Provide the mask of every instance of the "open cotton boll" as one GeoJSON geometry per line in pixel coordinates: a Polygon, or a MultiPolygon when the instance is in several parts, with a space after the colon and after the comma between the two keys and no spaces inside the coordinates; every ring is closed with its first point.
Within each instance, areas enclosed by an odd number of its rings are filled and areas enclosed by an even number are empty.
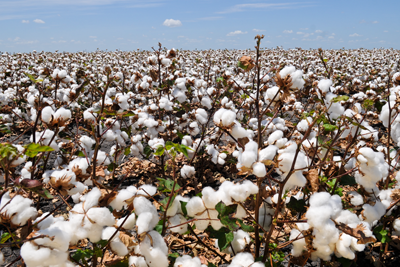
{"type": "Polygon", "coordinates": [[[144,257],[132,256],[130,256],[129,259],[129,266],[142,267],[148,267],[148,266],[144,257]]]}
{"type": "Polygon", "coordinates": [[[236,123],[235,123],[231,130],[231,133],[233,137],[237,139],[247,137],[249,134],[247,130],[240,126],[240,124],[236,123]]]}
{"type": "Polygon", "coordinates": [[[140,252],[145,258],[146,262],[149,267],[168,267],[168,248],[163,238],[157,231],[151,231],[147,234],[151,236],[151,240],[146,234],[146,236],[139,246],[140,252]]]}
{"type": "Polygon", "coordinates": [[[42,112],[41,117],[42,121],[46,123],[50,123],[53,118],[54,112],[54,111],[50,106],[46,106],[46,107],[42,109],[42,112]]]}
{"type": "Polygon", "coordinates": [[[27,266],[28,267],[50,266],[53,265],[62,265],[63,263],[67,262],[69,253],[63,251],[53,250],[49,248],[36,246],[31,242],[27,242],[22,245],[20,252],[22,258],[27,266]]]}
{"type": "Polygon", "coordinates": [[[203,96],[201,100],[201,105],[209,109],[213,108],[212,107],[211,99],[207,96],[203,96]]]}
{"type": "Polygon", "coordinates": [[[238,205],[237,208],[236,212],[234,217],[240,219],[244,219],[242,218],[246,217],[247,214],[245,209],[240,205],[238,205]]]}
{"type": "Polygon", "coordinates": [[[195,116],[199,123],[204,125],[205,124],[206,124],[208,120],[208,116],[207,112],[203,109],[201,108],[200,108],[196,109],[196,111],[195,116]]]}
{"type": "Polygon", "coordinates": [[[264,164],[260,162],[255,162],[257,163],[253,164],[253,174],[258,177],[263,177],[265,176],[267,172],[266,173],[266,169],[264,164]]]}
{"type": "Polygon", "coordinates": [[[350,201],[352,205],[357,206],[364,204],[363,196],[358,193],[354,191],[350,191],[348,194],[350,195],[350,201]]]}
{"type": "Polygon", "coordinates": [[[268,88],[264,95],[265,101],[269,102],[272,101],[279,101],[281,96],[281,94],[279,92],[280,88],[277,86],[273,86],[275,87],[268,88]]]}
{"type": "MultiPolygon", "coordinates": [[[[37,210],[33,207],[31,207],[32,203],[33,203],[31,199],[22,197],[21,195],[16,195],[11,199],[7,191],[2,197],[0,205],[1,215],[6,218],[11,218],[11,223],[17,226],[22,226],[26,224],[29,219],[33,219],[38,215],[37,210]]],[[[1,218],[0,221],[1,223],[1,218]]]]}
{"type": "Polygon", "coordinates": [[[101,237],[102,240],[109,240],[113,235],[113,238],[111,239],[110,244],[111,250],[119,256],[125,256],[127,253],[128,255],[128,249],[122,242],[119,237],[119,232],[114,236],[114,234],[116,230],[116,228],[112,227],[107,227],[103,229],[101,237]]]}
{"type": "Polygon", "coordinates": [[[196,196],[191,198],[186,206],[186,208],[188,216],[193,217],[197,214],[203,212],[206,208],[204,205],[203,201],[200,197],[196,196]]]}
{"type": "Polygon", "coordinates": [[[265,161],[266,160],[273,160],[278,150],[278,147],[274,145],[270,145],[265,148],[259,151],[258,156],[258,161],[261,162],[265,161]]]}
{"type": "Polygon", "coordinates": [[[228,109],[220,108],[214,115],[214,116],[213,120],[216,125],[219,125],[224,127],[228,127],[232,126],[236,118],[236,113],[231,110],[226,110],[228,109]]]}
{"type": "Polygon", "coordinates": [[[309,127],[309,126],[312,122],[312,118],[311,117],[307,117],[307,118],[302,120],[298,123],[296,127],[298,131],[303,132],[307,131],[309,127]]]}
{"type": "Polygon", "coordinates": [[[270,228],[272,220],[272,216],[274,215],[275,211],[272,207],[271,209],[268,204],[264,203],[260,206],[259,211],[259,222],[261,226],[263,226],[264,229],[267,230],[270,228]]]}
{"type": "Polygon", "coordinates": [[[250,195],[259,193],[258,192],[258,187],[252,182],[248,180],[246,180],[241,184],[236,184],[233,186],[232,187],[229,192],[231,197],[236,201],[241,202],[245,201],[250,195]]]}
{"type": "Polygon", "coordinates": [[[233,204],[232,199],[230,195],[230,192],[234,185],[231,181],[224,181],[219,188],[217,192],[217,193],[221,200],[225,205],[231,205],[233,204]]]}
{"type": "Polygon", "coordinates": [[[200,259],[197,257],[192,258],[192,257],[188,255],[184,255],[181,257],[176,258],[175,262],[173,266],[174,267],[202,267],[206,265],[202,265],[200,259]]]}
{"type": "Polygon", "coordinates": [[[194,167],[192,166],[184,165],[181,169],[181,177],[184,178],[189,178],[194,176],[196,172],[194,167]]]}
{"type": "MultiPolygon", "coordinates": [[[[137,193],[139,195],[147,196],[151,196],[155,195],[157,191],[157,187],[154,186],[149,184],[146,184],[139,187],[137,193]]],[[[128,190],[134,190],[134,188],[128,188],[128,190]]]]}
{"type": "Polygon", "coordinates": [[[252,254],[248,252],[241,252],[243,253],[239,253],[233,258],[231,264],[227,266],[230,267],[247,267],[252,266],[259,267],[254,265],[254,258],[252,254]]]}
{"type": "Polygon", "coordinates": [[[337,256],[346,258],[352,260],[355,258],[355,254],[351,248],[350,248],[352,241],[352,237],[344,233],[342,233],[339,238],[339,239],[336,244],[336,252],[337,256]]]}
{"type": "Polygon", "coordinates": [[[116,196],[109,204],[113,209],[117,210],[121,210],[123,207],[127,205],[126,200],[134,196],[134,193],[126,189],[121,189],[116,196]]]}
{"type": "Polygon", "coordinates": [[[291,252],[294,257],[297,257],[303,254],[304,251],[307,251],[307,247],[306,243],[305,238],[301,238],[303,237],[303,234],[298,230],[294,228],[293,228],[290,233],[289,241],[290,240],[299,239],[292,242],[293,246],[291,252]]]}
{"type": "MultiPolygon", "coordinates": [[[[133,212],[125,222],[122,227],[122,229],[128,230],[132,230],[135,226],[136,222],[136,217],[134,213],[133,212]]],[[[126,218],[126,216],[119,219],[118,219],[116,224],[118,227],[123,223],[126,218]]]]}
{"type": "Polygon", "coordinates": [[[209,187],[204,187],[202,191],[202,199],[206,208],[210,209],[214,209],[217,204],[221,201],[220,195],[212,188],[208,186],[209,187]]]}
{"type": "Polygon", "coordinates": [[[362,214],[365,218],[364,222],[365,220],[370,226],[374,226],[378,220],[380,220],[382,216],[386,213],[386,209],[384,205],[380,201],[376,201],[374,206],[372,206],[369,204],[365,204],[361,207],[363,207],[363,211],[362,214]]]}
{"type": "Polygon", "coordinates": [[[332,80],[328,79],[323,79],[318,82],[318,87],[321,91],[322,93],[326,93],[330,91],[331,90],[329,90],[332,85],[332,80]]]}
{"type": "Polygon", "coordinates": [[[5,263],[4,259],[4,255],[0,250],[0,263],[1,265],[5,263]]]}
{"type": "Polygon", "coordinates": [[[62,107],[61,108],[57,110],[54,114],[54,119],[57,120],[61,120],[65,121],[71,118],[71,111],[66,109],[62,107]]]}
{"type": "Polygon", "coordinates": [[[279,130],[278,130],[276,131],[275,131],[271,134],[270,135],[268,138],[268,143],[274,145],[275,142],[283,137],[283,132],[279,130]]]}
{"type": "Polygon", "coordinates": [[[187,228],[188,228],[187,224],[185,222],[187,221],[185,217],[181,214],[177,214],[170,218],[169,217],[170,228],[171,226],[170,231],[171,231],[175,233],[183,234],[183,233],[187,232],[187,228]],[[180,225],[175,227],[172,226],[178,225],[180,225]]]}

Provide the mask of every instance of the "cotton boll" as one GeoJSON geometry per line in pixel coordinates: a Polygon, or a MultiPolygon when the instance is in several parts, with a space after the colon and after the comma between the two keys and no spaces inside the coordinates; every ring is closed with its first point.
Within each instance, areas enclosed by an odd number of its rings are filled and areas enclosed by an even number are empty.
{"type": "Polygon", "coordinates": [[[201,213],[202,212],[206,209],[202,200],[200,197],[199,197],[196,196],[191,198],[186,206],[186,208],[188,216],[193,217],[197,214],[201,213]]]}
{"type": "Polygon", "coordinates": [[[240,205],[239,206],[238,204],[236,213],[234,217],[240,219],[244,219],[242,218],[246,217],[247,214],[245,209],[240,205]]]}
{"type": "Polygon", "coordinates": [[[245,267],[254,266],[254,258],[252,254],[248,252],[241,252],[243,253],[239,253],[233,258],[231,264],[227,266],[230,267],[238,267],[236,266],[245,267]]]}
{"type": "Polygon", "coordinates": [[[329,92],[329,90],[332,85],[332,81],[329,79],[323,79],[318,82],[318,88],[322,91],[320,92],[325,93],[329,92]]]}
{"type": "Polygon", "coordinates": [[[168,252],[168,248],[162,236],[158,232],[154,231],[150,231],[148,234],[151,236],[151,240],[147,235],[144,239],[139,246],[141,254],[144,256],[149,267],[168,267],[168,260],[167,256],[168,252]]]}
{"type": "Polygon", "coordinates": [[[338,254],[342,257],[352,260],[355,258],[355,254],[350,247],[350,246],[352,242],[352,237],[344,233],[342,233],[339,238],[339,239],[336,244],[336,249],[338,254]]]}
{"type": "Polygon", "coordinates": [[[275,86],[268,89],[267,90],[264,96],[264,97],[267,102],[274,101],[279,101],[281,96],[280,92],[279,94],[279,90],[280,90],[278,86],[275,86]]]}
{"type": "Polygon", "coordinates": [[[116,210],[120,210],[125,206],[127,205],[125,201],[130,198],[134,196],[135,195],[131,192],[125,189],[121,189],[116,196],[109,204],[112,208],[116,210]]]}
{"type": "Polygon", "coordinates": [[[155,195],[157,191],[157,187],[156,187],[152,185],[147,184],[140,186],[138,190],[138,195],[151,196],[155,195]]]}
{"type": "Polygon", "coordinates": [[[299,238],[298,240],[292,242],[293,246],[291,252],[294,257],[297,257],[303,254],[304,251],[307,251],[307,247],[306,243],[305,238],[301,238],[303,237],[303,234],[295,228],[291,230],[289,240],[293,240],[299,238]]]}
{"type": "Polygon", "coordinates": [[[46,123],[50,123],[53,118],[54,113],[53,109],[49,106],[46,106],[46,107],[42,109],[42,112],[41,117],[42,121],[46,123]]]}
{"type": "Polygon", "coordinates": [[[222,108],[221,107],[214,115],[214,122],[216,125],[220,125],[226,127],[230,127],[234,122],[236,118],[236,113],[230,110],[229,110],[222,108]]]}
{"type": "Polygon", "coordinates": [[[251,194],[257,194],[258,192],[258,187],[250,181],[249,180],[245,180],[242,184],[236,184],[232,187],[230,191],[230,195],[235,201],[242,202],[246,200],[251,194]]]}
{"type": "Polygon", "coordinates": [[[213,188],[209,187],[204,187],[202,191],[202,201],[203,201],[206,208],[210,209],[214,209],[215,207],[221,200],[220,196],[213,188]]]}
{"type": "Polygon", "coordinates": [[[261,162],[268,160],[273,160],[278,150],[278,147],[274,145],[270,145],[265,148],[259,151],[258,156],[258,161],[261,162]]]}
{"type": "Polygon", "coordinates": [[[218,211],[214,210],[208,210],[208,213],[211,220],[210,223],[213,228],[213,229],[218,231],[223,225],[219,219],[218,221],[218,211]]]}
{"type": "Polygon", "coordinates": [[[260,162],[258,162],[253,165],[253,174],[257,176],[258,177],[264,177],[266,174],[266,169],[264,164],[260,162]]]}
{"type": "Polygon", "coordinates": [[[5,263],[4,259],[4,255],[0,250],[0,263],[1,265],[5,263]]]}
{"type": "Polygon", "coordinates": [[[274,215],[275,211],[274,209],[269,207],[267,204],[263,203],[259,209],[259,222],[261,226],[263,226],[264,229],[267,230],[270,228],[272,220],[272,216],[274,215]]]}
{"type": "Polygon", "coordinates": [[[170,225],[170,231],[181,234],[183,234],[188,231],[187,230],[188,226],[184,223],[187,221],[185,217],[181,214],[177,214],[175,215],[169,219],[170,225]],[[171,227],[176,225],[180,225],[179,226],[173,227],[171,227]]]}
{"type": "Polygon", "coordinates": [[[234,124],[234,125],[231,130],[231,133],[233,137],[237,139],[247,137],[248,135],[248,134],[247,130],[242,127],[238,124],[234,124]]]}
{"type": "Polygon", "coordinates": [[[68,253],[50,249],[45,247],[39,247],[35,245],[30,242],[27,242],[22,245],[20,252],[21,256],[28,267],[41,266],[58,265],[68,260],[68,253]]]}
{"type": "Polygon", "coordinates": [[[142,267],[148,267],[148,266],[144,258],[145,257],[131,256],[129,258],[129,266],[142,267]]]}
{"type": "Polygon", "coordinates": [[[217,192],[217,193],[220,197],[222,202],[226,205],[230,205],[233,204],[230,192],[234,186],[234,185],[232,182],[228,181],[224,181],[219,188],[219,189],[217,192]]]}
{"type": "Polygon", "coordinates": [[[380,220],[382,216],[386,213],[386,209],[384,205],[380,201],[376,201],[374,206],[372,206],[369,204],[365,204],[361,207],[363,207],[363,216],[365,217],[365,221],[371,226],[375,225],[376,221],[380,220]]]}
{"type": "Polygon", "coordinates": [[[175,261],[173,267],[202,267],[202,265],[200,259],[197,257],[192,258],[191,256],[187,255],[183,255],[182,257],[178,257],[175,261]]]}
{"type": "Polygon", "coordinates": [[[144,212],[140,214],[137,219],[136,224],[138,228],[138,233],[141,234],[145,232],[147,232],[153,229],[157,224],[159,219],[157,214],[150,212],[144,212]]]}
{"type": "Polygon", "coordinates": [[[268,143],[273,145],[275,142],[283,137],[283,132],[279,130],[278,130],[274,132],[268,137],[268,143]]]}
{"type": "Polygon", "coordinates": [[[135,226],[136,222],[136,217],[134,213],[133,212],[125,222],[126,217],[126,216],[119,219],[118,219],[116,224],[118,227],[125,221],[124,225],[123,223],[122,229],[128,230],[132,230],[135,226]]]}
{"type": "Polygon", "coordinates": [[[357,206],[364,204],[363,196],[358,193],[354,191],[350,191],[348,194],[350,195],[350,201],[352,205],[357,206]]]}
{"type": "Polygon", "coordinates": [[[71,111],[66,109],[62,107],[56,111],[54,115],[54,119],[57,120],[61,120],[66,121],[71,118],[71,111]]]}
{"type": "Polygon", "coordinates": [[[91,221],[92,221],[99,225],[104,226],[110,226],[114,224],[115,223],[115,219],[114,217],[108,208],[102,207],[100,208],[92,208],[87,211],[87,217],[91,219],[91,221]]]}

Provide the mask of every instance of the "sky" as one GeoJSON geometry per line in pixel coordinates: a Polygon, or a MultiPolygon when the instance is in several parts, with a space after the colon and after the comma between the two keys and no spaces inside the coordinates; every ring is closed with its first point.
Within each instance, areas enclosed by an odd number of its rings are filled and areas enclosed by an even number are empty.
{"type": "Polygon", "coordinates": [[[382,47],[400,49],[400,17],[398,13],[400,6],[400,0],[384,0],[378,1],[362,0],[309,1],[273,0],[268,1],[256,0],[140,0],[0,0],[0,51],[14,52],[49,51],[70,52],[104,50],[113,51],[117,49],[124,51],[141,50],[150,50],[158,47],[159,41],[165,48],[186,49],[241,49],[254,48],[254,37],[258,34],[266,35],[260,46],[270,48],[280,46],[286,49],[300,47],[304,49],[315,48],[331,49],[378,48],[382,47]]]}

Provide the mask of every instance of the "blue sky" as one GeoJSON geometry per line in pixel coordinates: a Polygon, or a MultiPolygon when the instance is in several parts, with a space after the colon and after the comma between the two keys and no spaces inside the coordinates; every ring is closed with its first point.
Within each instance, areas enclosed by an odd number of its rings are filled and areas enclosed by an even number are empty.
{"type": "Polygon", "coordinates": [[[398,14],[400,7],[400,0],[380,1],[359,0],[313,1],[304,1],[210,0],[184,1],[176,0],[5,0],[0,0],[0,51],[16,52],[45,51],[93,51],[98,48],[104,50],[133,50],[140,49],[149,50],[160,42],[164,47],[180,49],[242,49],[254,47],[254,35],[265,34],[262,47],[271,47],[282,46],[286,48],[301,47],[305,49],[312,48],[377,48],[382,47],[400,49],[400,18],[398,14]]]}

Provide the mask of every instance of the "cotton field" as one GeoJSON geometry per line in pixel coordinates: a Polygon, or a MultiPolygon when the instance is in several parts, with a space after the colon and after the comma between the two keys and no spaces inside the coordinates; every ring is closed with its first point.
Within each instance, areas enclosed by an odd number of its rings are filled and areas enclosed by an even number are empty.
{"type": "Polygon", "coordinates": [[[321,50],[262,48],[262,36],[256,36],[255,48],[251,50],[217,50],[187,51],[159,46],[149,51],[104,51],[69,53],[36,52],[11,54],[0,52],[0,180],[1,186],[0,219],[1,243],[0,262],[7,265],[46,266],[125,266],[148,267],[225,266],[238,267],[304,265],[313,262],[323,265],[332,262],[349,266],[362,261],[388,265],[399,252],[400,219],[398,205],[400,201],[400,51],[391,49],[321,50]]]}

